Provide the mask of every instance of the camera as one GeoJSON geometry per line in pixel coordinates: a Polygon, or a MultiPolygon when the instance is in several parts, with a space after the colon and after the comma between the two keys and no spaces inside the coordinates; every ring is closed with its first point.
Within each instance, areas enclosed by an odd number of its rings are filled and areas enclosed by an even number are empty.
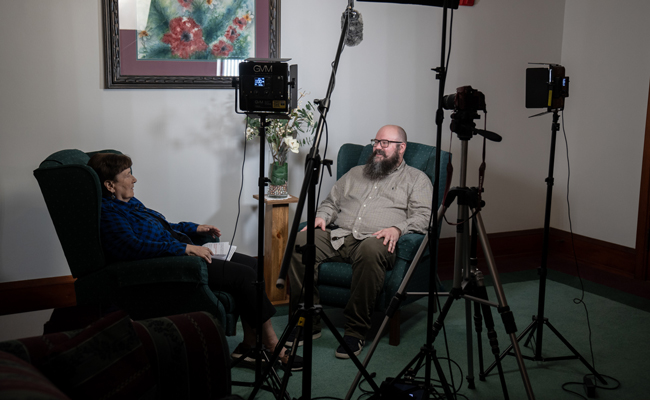
{"type": "Polygon", "coordinates": [[[479,110],[486,111],[485,95],[481,92],[469,86],[458,87],[455,94],[452,94],[443,96],[443,108],[448,110],[463,111],[471,111],[475,112],[479,110]]]}

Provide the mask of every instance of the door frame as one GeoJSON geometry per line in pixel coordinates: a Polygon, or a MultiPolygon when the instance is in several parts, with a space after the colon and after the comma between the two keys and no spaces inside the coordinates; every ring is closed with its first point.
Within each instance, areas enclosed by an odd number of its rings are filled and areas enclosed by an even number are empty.
{"type": "Polygon", "coordinates": [[[640,189],[639,206],[636,241],[636,254],[635,279],[642,280],[647,280],[650,275],[650,88],[649,90],[644,141],[643,154],[642,171],[640,189]]]}

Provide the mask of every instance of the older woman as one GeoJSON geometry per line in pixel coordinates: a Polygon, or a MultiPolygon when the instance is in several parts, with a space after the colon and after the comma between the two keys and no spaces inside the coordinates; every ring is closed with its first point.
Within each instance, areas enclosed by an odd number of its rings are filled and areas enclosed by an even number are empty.
{"type": "MultiPolygon", "coordinates": [[[[194,245],[188,235],[199,233],[216,237],[221,235],[220,230],[211,225],[201,225],[190,222],[168,223],[163,215],[144,206],[134,195],[134,186],[137,181],[131,172],[132,160],[126,155],[107,153],[94,154],[87,164],[98,173],[103,193],[100,229],[103,247],[108,257],[115,260],[132,260],[165,256],[176,256],[181,255],[196,256],[205,260],[208,266],[208,283],[211,288],[230,293],[234,298],[241,316],[244,333],[243,342],[239,344],[233,353],[233,357],[239,358],[255,345],[255,332],[252,327],[256,326],[257,319],[256,306],[257,290],[255,286],[257,261],[253,258],[239,253],[233,253],[231,261],[212,262],[212,252],[206,247],[194,245]]],[[[264,295],[262,312],[262,339],[265,347],[274,350],[278,344],[278,339],[269,320],[275,313],[275,308],[264,295]]],[[[297,357],[292,366],[292,370],[302,370],[302,360],[297,357]]],[[[284,365],[289,359],[283,348],[279,355],[284,365]]]]}

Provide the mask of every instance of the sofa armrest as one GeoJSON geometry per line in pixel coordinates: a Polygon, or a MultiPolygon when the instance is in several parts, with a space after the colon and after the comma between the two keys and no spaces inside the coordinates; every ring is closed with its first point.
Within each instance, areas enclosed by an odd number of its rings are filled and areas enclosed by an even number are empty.
{"type": "Polygon", "coordinates": [[[163,283],[190,283],[203,284],[207,285],[208,279],[208,273],[206,263],[198,257],[188,256],[174,256],[126,262],[121,262],[109,265],[107,268],[111,269],[115,273],[118,287],[124,287],[156,284],[163,283]]]}
{"type": "Polygon", "coordinates": [[[53,400],[66,400],[70,398],[64,394],[34,366],[12,354],[0,351],[0,399],[30,399],[53,400]]]}
{"type": "Polygon", "coordinates": [[[189,313],[132,322],[135,330],[151,363],[158,390],[158,399],[219,399],[231,393],[230,353],[221,323],[206,312],[194,312],[189,313]]]}

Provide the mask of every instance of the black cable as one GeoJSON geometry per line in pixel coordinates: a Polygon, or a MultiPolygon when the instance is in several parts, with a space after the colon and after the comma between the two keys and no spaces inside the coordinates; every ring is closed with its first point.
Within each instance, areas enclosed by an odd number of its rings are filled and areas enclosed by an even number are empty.
{"type": "Polygon", "coordinates": [[[246,131],[248,127],[248,119],[246,119],[246,126],[244,132],[244,147],[242,164],[241,171],[241,179],[240,188],[238,196],[238,211],[233,232],[232,238],[230,244],[230,248],[228,254],[226,258],[230,255],[230,250],[232,247],[234,242],[240,216],[241,210],[241,198],[243,190],[244,178],[244,169],[246,158],[247,141],[246,138],[246,131]]]}
{"type": "Polygon", "coordinates": [[[450,58],[452,41],[453,25],[454,8],[451,9],[450,19],[449,36],[448,49],[448,53],[446,62],[445,71],[448,71],[449,62],[450,58]]]}
{"type": "Polygon", "coordinates": [[[571,238],[572,251],[577,274],[579,279],[581,291],[581,297],[572,299],[575,305],[582,304],[585,310],[589,335],[589,340],[590,352],[592,360],[592,366],[596,369],[595,361],[593,352],[592,333],[588,311],[586,303],[584,301],[585,293],[584,284],[581,276],[579,264],[575,247],[574,232],[573,234],[572,224],[569,195],[570,193],[570,163],[568,141],[564,124],[564,112],[562,112],[562,126],[565,143],[567,162],[567,195],[566,195],[568,219],[571,238]]]}
{"type": "MultiPolygon", "coordinates": [[[[566,195],[568,218],[573,256],[577,274],[579,279],[581,291],[581,297],[572,299],[575,305],[582,304],[584,308],[586,316],[589,335],[589,345],[592,362],[592,368],[596,369],[595,359],[593,350],[592,333],[587,305],[584,301],[585,293],[584,284],[581,275],[575,247],[574,233],[573,233],[571,216],[569,195],[570,183],[570,163],[568,143],[565,127],[564,116],[564,112],[562,112],[562,127],[565,143],[567,162],[567,197],[566,195]]],[[[605,375],[600,374],[601,377],[606,377],[611,379],[618,384],[613,388],[601,386],[596,383],[596,388],[601,388],[607,390],[614,390],[620,388],[620,382],[615,378],[605,375]]],[[[575,384],[584,385],[584,382],[568,382],[562,385],[562,389],[568,392],[584,398],[582,395],[565,388],[566,385],[575,384]]],[[[593,374],[588,374],[584,377],[589,377],[597,382],[593,374]]]]}
{"type": "MultiPolygon", "coordinates": [[[[584,395],[573,391],[566,388],[566,386],[571,385],[584,385],[584,382],[567,382],[562,385],[562,389],[567,392],[582,398],[587,399],[584,395]]],[[[609,387],[603,386],[596,384],[596,388],[607,390],[614,390],[618,389],[621,385],[620,381],[610,376],[604,375],[599,375],[604,378],[608,378],[612,380],[616,383],[616,387],[609,387]]],[[[597,382],[594,374],[588,374],[584,377],[589,377],[597,382]]]]}
{"type": "MultiPolygon", "coordinates": [[[[221,260],[222,264],[221,273],[222,271],[222,279],[226,278],[225,277],[225,269],[223,266],[228,259],[233,246],[238,225],[238,223],[241,211],[241,198],[243,189],[244,179],[244,169],[246,158],[247,141],[246,138],[246,131],[248,127],[248,117],[246,120],[246,125],[244,131],[244,147],[242,164],[241,171],[241,179],[240,188],[237,205],[238,211],[236,219],[232,237],[229,247],[229,249],[226,255],[225,259],[221,260]]],[[[227,295],[225,298],[228,299],[227,295]]]]}
{"type": "MultiPolygon", "coordinates": [[[[462,379],[463,373],[462,368],[457,362],[452,359],[448,357],[442,357],[438,360],[447,360],[451,364],[455,365],[458,370],[461,377],[459,387],[451,387],[452,392],[457,396],[467,399],[465,395],[458,393],[462,386],[462,379]]],[[[374,393],[371,389],[363,389],[362,384],[367,381],[364,377],[360,382],[358,387],[362,391],[362,395],[357,398],[360,398],[365,395],[369,395],[374,393]]],[[[416,373],[412,376],[414,380],[414,384],[421,383],[416,380],[423,380],[424,376],[417,376],[418,371],[413,371],[416,373]]],[[[433,388],[443,389],[440,381],[432,378],[432,382],[436,382],[439,385],[432,385],[433,388]]],[[[440,393],[430,393],[434,399],[441,399],[445,397],[440,393]]],[[[376,373],[372,372],[371,377],[376,377],[376,373]]],[[[453,377],[453,372],[450,372],[452,375],[453,377]]],[[[420,368],[421,369],[423,365],[421,365],[420,368]]]]}

